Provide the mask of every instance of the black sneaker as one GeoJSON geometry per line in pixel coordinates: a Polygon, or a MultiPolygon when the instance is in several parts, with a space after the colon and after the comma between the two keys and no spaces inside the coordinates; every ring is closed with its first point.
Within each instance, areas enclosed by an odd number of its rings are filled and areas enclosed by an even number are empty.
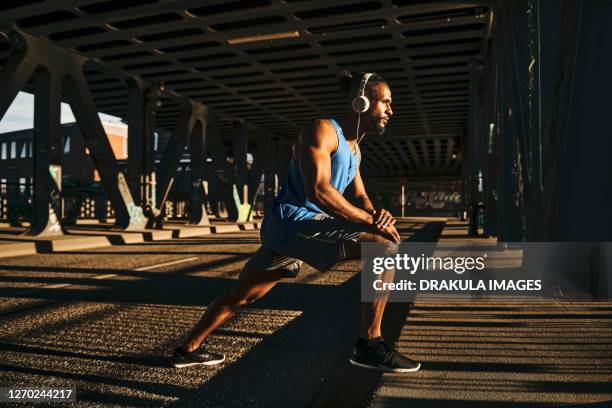
{"type": "Polygon", "coordinates": [[[201,346],[192,352],[187,352],[179,348],[174,349],[172,365],[176,368],[181,368],[196,365],[203,365],[210,366],[220,364],[225,360],[225,355],[213,353],[207,351],[201,346]]]}
{"type": "Polygon", "coordinates": [[[353,348],[352,354],[349,360],[351,364],[360,367],[380,370],[386,372],[394,372],[399,373],[414,372],[420,369],[420,363],[414,361],[405,356],[394,348],[386,344],[382,338],[369,345],[364,340],[359,339],[353,348]]]}

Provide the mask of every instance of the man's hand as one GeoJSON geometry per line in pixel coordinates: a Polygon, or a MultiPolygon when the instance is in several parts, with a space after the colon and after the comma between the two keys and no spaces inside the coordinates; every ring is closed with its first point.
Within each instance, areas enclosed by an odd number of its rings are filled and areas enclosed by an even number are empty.
{"type": "Polygon", "coordinates": [[[378,210],[373,210],[372,214],[373,218],[373,224],[378,230],[382,231],[386,229],[390,225],[394,225],[396,221],[389,211],[383,209],[378,210]]]}
{"type": "Polygon", "coordinates": [[[401,238],[394,225],[388,225],[387,227],[381,230],[377,231],[380,235],[390,240],[395,244],[399,244],[401,240],[401,238]]]}

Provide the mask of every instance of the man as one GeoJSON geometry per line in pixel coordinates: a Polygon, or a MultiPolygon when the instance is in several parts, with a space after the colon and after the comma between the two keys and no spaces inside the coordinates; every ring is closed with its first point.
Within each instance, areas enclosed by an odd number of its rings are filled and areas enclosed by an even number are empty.
{"type": "MultiPolygon", "coordinates": [[[[358,143],[367,131],[376,131],[381,135],[393,113],[391,106],[391,92],[387,83],[378,75],[367,73],[355,76],[347,72],[338,82],[350,99],[350,106],[344,117],[315,120],[310,126],[305,127],[293,147],[293,158],[290,163],[286,182],[263,219],[261,233],[262,245],[246,264],[233,288],[212,302],[200,320],[190,332],[182,345],[174,351],[173,364],[177,368],[193,365],[215,365],[224,361],[224,356],[206,351],[202,344],[208,335],[234,314],[237,308],[250,304],[263,296],[283,278],[296,276],[303,261],[322,271],[328,270],[339,261],[360,254],[360,242],[374,242],[395,246],[400,240],[393,217],[385,209],[375,210],[367,195],[359,170],[360,156],[358,143]],[[352,191],[357,205],[351,204],[343,195],[348,186],[352,191]]],[[[351,365],[393,372],[411,372],[419,369],[420,365],[388,346],[381,337],[381,323],[386,303],[386,298],[370,303],[363,303],[361,333],[350,357],[351,365]]]]}

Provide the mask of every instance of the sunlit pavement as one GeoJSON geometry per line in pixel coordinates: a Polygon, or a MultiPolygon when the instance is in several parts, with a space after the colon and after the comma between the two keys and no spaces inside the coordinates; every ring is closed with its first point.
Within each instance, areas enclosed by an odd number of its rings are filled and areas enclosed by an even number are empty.
{"type": "MultiPolygon", "coordinates": [[[[209,302],[231,286],[247,258],[259,245],[259,231],[245,231],[189,239],[161,241],[88,250],[5,259],[0,262],[0,319],[0,365],[2,386],[21,385],[56,387],[76,386],[78,406],[322,406],[345,400],[373,406],[473,406],[495,402],[504,407],[557,402],[594,402],[612,398],[610,387],[612,379],[612,305],[608,303],[562,305],[553,303],[527,304],[446,303],[436,299],[419,299],[408,314],[406,305],[397,304],[390,307],[385,336],[396,340],[395,345],[424,364],[421,371],[407,376],[379,374],[350,367],[347,362],[348,352],[358,333],[360,315],[358,261],[343,262],[325,275],[307,266],[296,279],[286,279],[254,306],[244,309],[208,339],[209,349],[226,354],[227,360],[221,367],[176,369],[169,367],[167,360],[173,347],[201,314],[209,302]]],[[[433,235],[443,223],[437,219],[408,219],[399,224],[405,239],[428,230],[433,235]]],[[[464,239],[459,222],[442,231],[443,237],[453,230],[454,239],[464,239]]]]}
{"type": "MultiPolygon", "coordinates": [[[[422,370],[409,376],[383,374],[370,407],[397,407],[401,406],[434,407],[444,406],[461,407],[495,406],[499,407],[558,406],[562,404],[602,406],[602,402],[612,400],[612,302],[575,302],[526,299],[463,301],[451,300],[443,296],[419,296],[404,324],[395,346],[422,363],[422,370]]],[[[491,239],[467,237],[467,225],[457,221],[448,221],[440,236],[440,242],[487,244],[491,239]]]]}

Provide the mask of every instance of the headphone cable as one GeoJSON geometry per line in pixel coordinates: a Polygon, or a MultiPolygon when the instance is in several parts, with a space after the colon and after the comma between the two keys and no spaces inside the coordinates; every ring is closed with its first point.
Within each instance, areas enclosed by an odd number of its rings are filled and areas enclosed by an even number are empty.
{"type": "Polygon", "coordinates": [[[359,133],[360,121],[361,113],[358,113],[357,127],[356,131],[357,139],[357,145],[359,145],[359,144],[365,135],[365,131],[364,133],[360,138],[359,133]]]}

